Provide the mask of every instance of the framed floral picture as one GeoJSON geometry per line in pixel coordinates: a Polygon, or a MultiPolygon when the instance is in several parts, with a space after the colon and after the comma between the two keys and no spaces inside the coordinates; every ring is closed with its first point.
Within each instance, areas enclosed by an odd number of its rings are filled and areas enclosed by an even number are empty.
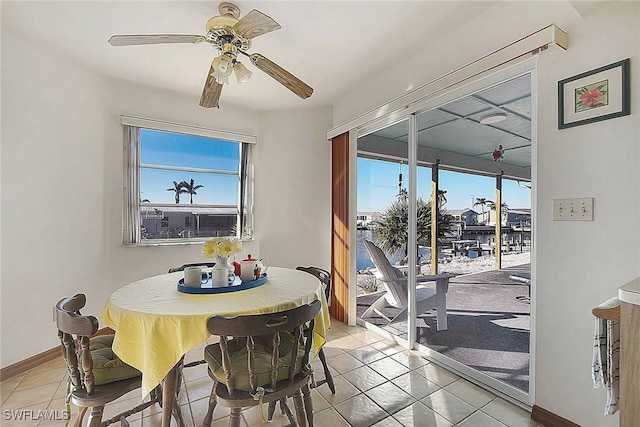
{"type": "Polygon", "coordinates": [[[629,58],[562,80],[558,82],[558,128],[562,129],[609,119],[630,114],[630,81],[629,58]]]}

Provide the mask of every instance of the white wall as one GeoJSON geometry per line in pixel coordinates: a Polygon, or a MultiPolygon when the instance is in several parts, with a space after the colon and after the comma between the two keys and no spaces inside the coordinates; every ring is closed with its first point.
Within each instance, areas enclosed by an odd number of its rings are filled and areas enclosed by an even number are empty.
{"type": "Polygon", "coordinates": [[[452,27],[451,33],[443,35],[442,39],[425,40],[423,50],[380,73],[363,80],[334,104],[334,126],[338,126],[359,115],[380,106],[401,95],[417,88],[502,47],[553,23],[563,28],[580,16],[566,1],[539,2],[518,1],[516,2],[503,2],[460,27],[452,27]]]}
{"type": "Polygon", "coordinates": [[[554,22],[569,33],[570,47],[566,52],[553,47],[539,55],[538,66],[537,178],[536,223],[536,281],[535,404],[581,425],[594,427],[617,426],[618,416],[603,417],[605,393],[603,389],[594,390],[590,377],[593,336],[592,307],[617,294],[617,288],[640,274],[640,228],[638,218],[640,206],[640,137],[638,92],[640,55],[640,2],[606,2],[582,17],[569,4],[561,2],[504,2],[449,35],[446,42],[430,46],[389,72],[366,80],[334,105],[334,127],[339,125],[441,75],[554,22]],[[622,59],[631,57],[632,115],[564,130],[557,130],[557,81],[622,59]],[[595,197],[595,218],[593,222],[551,222],[551,208],[553,198],[595,197]]]}
{"type": "Polygon", "coordinates": [[[539,57],[538,190],[537,222],[538,226],[537,323],[536,404],[585,426],[617,425],[617,416],[603,418],[605,394],[603,389],[594,390],[589,373],[592,362],[593,319],[590,309],[618,293],[616,289],[640,274],[639,184],[640,144],[640,103],[638,97],[640,53],[640,2],[613,2],[565,28],[570,36],[570,49],[564,53],[556,51],[539,57]],[[625,58],[631,58],[631,115],[564,130],[557,130],[557,81],[625,58]],[[552,199],[567,197],[595,197],[594,222],[552,222],[552,199]]]}
{"type": "Polygon", "coordinates": [[[12,34],[2,27],[2,164],[1,353],[0,366],[5,367],[58,345],[51,307],[62,297],[84,291],[88,297],[88,306],[85,312],[100,316],[104,302],[115,289],[143,277],[163,273],[171,266],[202,259],[201,245],[158,247],[125,247],[121,245],[122,228],[123,142],[119,116],[123,114],[258,135],[256,166],[256,241],[245,244],[245,251],[267,257],[273,265],[294,266],[298,263],[329,264],[329,213],[318,209],[317,197],[328,198],[330,161],[325,135],[331,120],[331,109],[290,112],[294,120],[286,120],[287,112],[270,115],[222,104],[221,109],[202,109],[195,97],[134,86],[107,79],[69,61],[64,56],[12,34]],[[281,247],[282,236],[293,237],[303,234],[291,226],[303,228],[305,238],[289,239],[286,246],[281,247]],[[288,179],[288,168],[295,170],[297,180],[288,179]],[[307,219],[316,223],[315,227],[307,227],[307,219]],[[300,187],[308,188],[309,192],[295,192],[300,187]]]}
{"type": "Polygon", "coordinates": [[[326,141],[326,130],[332,126],[332,111],[328,108],[264,113],[261,123],[260,142],[255,155],[261,161],[256,166],[256,234],[261,243],[261,255],[267,257],[270,264],[294,268],[300,265],[308,266],[313,265],[330,270],[331,260],[330,238],[331,214],[331,158],[330,143],[326,141]]]}

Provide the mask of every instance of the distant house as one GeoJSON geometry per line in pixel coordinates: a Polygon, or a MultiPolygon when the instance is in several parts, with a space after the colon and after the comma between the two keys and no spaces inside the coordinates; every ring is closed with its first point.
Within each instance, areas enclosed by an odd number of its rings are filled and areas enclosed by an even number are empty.
{"type": "Polygon", "coordinates": [[[468,226],[473,226],[478,224],[478,213],[472,209],[468,208],[460,209],[447,210],[447,214],[451,216],[452,218],[450,230],[450,239],[455,240],[461,239],[464,231],[468,226]]]}
{"type": "Polygon", "coordinates": [[[380,214],[379,212],[358,212],[356,218],[356,223],[357,229],[362,229],[366,230],[372,228],[374,225],[374,223],[378,218],[380,214]]]}
{"type": "MultiPolygon", "coordinates": [[[[531,220],[531,208],[520,208],[518,209],[510,209],[502,210],[501,215],[501,224],[504,226],[509,226],[516,225],[525,224],[529,225],[531,220]]],[[[496,225],[496,210],[492,208],[489,212],[489,218],[488,225],[496,225]]]]}
{"type": "Polygon", "coordinates": [[[143,232],[143,239],[182,238],[228,236],[233,234],[233,228],[237,223],[237,209],[233,207],[200,207],[189,205],[163,206],[146,206],[144,204],[139,207],[143,232]]]}
{"type": "Polygon", "coordinates": [[[521,225],[530,226],[531,220],[531,208],[524,208],[522,209],[509,209],[506,214],[506,219],[503,218],[504,224],[508,226],[517,226],[521,225]]]}
{"type": "Polygon", "coordinates": [[[454,222],[460,223],[466,225],[478,225],[478,213],[472,209],[468,208],[453,210],[447,210],[447,214],[451,215],[454,222]]]}
{"type": "MultiPolygon", "coordinates": [[[[481,214],[469,208],[455,210],[448,210],[447,213],[453,217],[451,232],[452,238],[442,243],[452,245],[451,249],[455,254],[466,253],[467,247],[480,247],[487,250],[496,247],[495,226],[496,210],[485,211],[485,218],[490,219],[486,224],[481,221],[481,214]],[[461,241],[464,244],[458,245],[461,241]]],[[[501,224],[501,244],[504,251],[522,250],[530,246],[531,234],[531,208],[511,209],[502,211],[501,224]]]]}

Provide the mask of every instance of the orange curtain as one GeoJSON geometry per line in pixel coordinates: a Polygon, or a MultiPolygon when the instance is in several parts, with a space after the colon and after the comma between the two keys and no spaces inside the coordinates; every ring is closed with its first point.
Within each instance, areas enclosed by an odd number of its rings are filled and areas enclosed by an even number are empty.
{"type": "Polygon", "coordinates": [[[349,253],[350,248],[349,233],[349,139],[348,132],[332,138],[332,235],[331,239],[332,245],[331,267],[332,271],[332,300],[330,308],[330,313],[333,318],[344,323],[348,322],[349,298],[349,276],[350,272],[349,253]]]}

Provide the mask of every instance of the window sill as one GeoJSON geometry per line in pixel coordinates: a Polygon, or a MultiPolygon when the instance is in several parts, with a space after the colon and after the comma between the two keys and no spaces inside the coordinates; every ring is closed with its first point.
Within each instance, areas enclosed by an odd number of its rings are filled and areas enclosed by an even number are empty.
{"type": "MultiPolygon", "coordinates": [[[[122,246],[127,247],[136,247],[159,246],[181,246],[198,245],[203,244],[210,239],[202,239],[194,240],[196,239],[174,240],[162,240],[158,239],[157,241],[148,241],[137,243],[123,243],[122,246]]],[[[252,238],[243,238],[240,242],[251,242],[255,240],[252,238]]]]}

